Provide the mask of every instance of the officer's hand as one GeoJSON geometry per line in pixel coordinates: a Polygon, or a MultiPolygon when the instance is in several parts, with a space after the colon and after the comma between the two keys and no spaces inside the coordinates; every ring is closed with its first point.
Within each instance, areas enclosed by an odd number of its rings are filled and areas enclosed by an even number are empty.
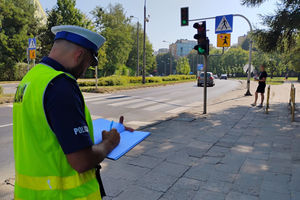
{"type": "Polygon", "coordinates": [[[112,148],[114,148],[119,144],[120,140],[120,135],[117,131],[116,129],[113,129],[109,131],[105,131],[105,129],[102,133],[102,140],[105,141],[109,142],[112,146],[112,148]]]}
{"type": "Polygon", "coordinates": [[[130,127],[128,127],[123,124],[124,120],[124,118],[122,115],[119,120],[119,123],[124,125],[125,130],[127,131],[134,132],[134,129],[130,127]]]}

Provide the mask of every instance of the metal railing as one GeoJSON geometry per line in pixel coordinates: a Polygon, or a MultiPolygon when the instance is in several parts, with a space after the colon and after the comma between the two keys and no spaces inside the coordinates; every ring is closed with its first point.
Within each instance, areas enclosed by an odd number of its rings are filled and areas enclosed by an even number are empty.
{"type": "Polygon", "coordinates": [[[295,84],[291,84],[290,98],[289,102],[291,114],[291,121],[294,122],[295,118],[295,112],[296,106],[295,99],[296,93],[296,89],[294,85],[295,84]]]}
{"type": "Polygon", "coordinates": [[[267,96],[266,109],[266,114],[270,113],[269,112],[270,105],[269,107],[270,103],[270,86],[269,84],[267,91],[267,96]]]}

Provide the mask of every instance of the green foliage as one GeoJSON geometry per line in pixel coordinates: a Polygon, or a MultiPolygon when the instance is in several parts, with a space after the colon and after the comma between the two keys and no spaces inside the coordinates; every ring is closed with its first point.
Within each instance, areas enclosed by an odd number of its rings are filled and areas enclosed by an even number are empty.
{"type": "Polygon", "coordinates": [[[37,29],[39,28],[38,19],[31,14],[35,12],[35,8],[31,0],[0,0],[0,59],[0,80],[14,80],[14,69],[13,67],[16,63],[24,61],[26,58],[26,51],[28,44],[28,38],[37,35],[37,29]]]}
{"type": "Polygon", "coordinates": [[[3,88],[4,87],[0,86],[0,97],[3,93],[3,88]]]}
{"type": "MultiPolygon", "coordinates": [[[[142,77],[122,76],[114,76],[116,75],[113,76],[103,77],[98,80],[98,85],[101,86],[120,86],[130,84],[142,84],[142,77]]],[[[176,81],[191,80],[195,79],[195,76],[193,75],[170,75],[172,76],[160,77],[146,77],[146,83],[161,83],[165,82],[176,81]]],[[[95,85],[95,82],[93,81],[81,81],[77,84],[82,87],[93,86],[95,85]]]]}
{"type": "Polygon", "coordinates": [[[298,35],[296,43],[295,48],[292,49],[287,56],[288,64],[289,68],[295,70],[296,72],[300,72],[300,35],[298,35]]]}
{"type": "MultiPolygon", "coordinates": [[[[300,0],[283,0],[278,2],[277,3],[277,9],[275,13],[269,15],[261,16],[262,20],[262,24],[268,27],[268,29],[259,29],[255,30],[252,36],[255,40],[258,46],[262,51],[267,52],[272,52],[277,51],[284,52],[288,52],[295,47],[296,42],[296,38],[299,33],[300,23],[299,24],[300,18],[300,0]]],[[[258,6],[267,0],[242,0],[242,5],[253,6],[258,6]]]]}
{"type": "Polygon", "coordinates": [[[176,70],[178,74],[182,74],[187,75],[190,73],[190,67],[188,58],[184,57],[182,57],[178,59],[177,62],[176,70]]]}
{"type": "Polygon", "coordinates": [[[192,51],[191,51],[189,55],[187,57],[189,61],[190,67],[191,65],[191,71],[194,73],[192,74],[197,74],[197,65],[199,64],[203,64],[203,56],[198,55],[198,53],[194,50],[192,51]]]}
{"type": "Polygon", "coordinates": [[[51,31],[52,26],[63,25],[76,25],[87,28],[93,30],[92,22],[78,9],[74,6],[76,6],[76,0],[57,0],[57,4],[51,10],[47,11],[48,17],[46,26],[41,29],[40,30],[40,34],[38,38],[41,42],[41,55],[46,55],[50,52],[53,42],[55,36],[54,35],[51,31]]]}
{"type": "Polygon", "coordinates": [[[157,69],[157,73],[160,75],[166,75],[170,74],[170,59],[171,57],[172,67],[172,74],[174,73],[174,69],[176,69],[176,61],[174,56],[169,53],[164,53],[166,54],[160,54],[156,56],[157,69]]]}
{"type": "Polygon", "coordinates": [[[122,76],[129,76],[130,74],[131,69],[127,67],[125,66],[127,65],[121,64],[117,64],[116,70],[115,71],[115,75],[122,76]]]}
{"type": "MultiPolygon", "coordinates": [[[[143,57],[143,31],[140,25],[138,30],[136,25],[132,25],[130,18],[126,17],[124,8],[121,4],[117,4],[113,5],[110,4],[107,8],[97,7],[92,11],[93,16],[95,25],[98,32],[103,35],[106,39],[106,45],[104,50],[106,57],[106,62],[99,68],[101,72],[100,73],[104,76],[115,74],[119,74],[118,66],[126,65],[130,69],[129,71],[130,75],[135,75],[137,68],[137,29],[139,32],[139,62],[140,70],[142,69],[143,57]]],[[[153,73],[156,67],[156,63],[155,58],[153,55],[153,47],[146,36],[146,74],[153,73]]]]}
{"type": "Polygon", "coordinates": [[[128,58],[133,45],[133,41],[131,36],[132,28],[130,24],[130,19],[126,17],[124,9],[121,4],[116,4],[114,7],[110,4],[106,10],[101,7],[96,7],[92,12],[96,26],[97,31],[103,35],[106,39],[106,45],[105,51],[107,59],[107,63],[103,66],[103,71],[104,76],[114,74],[116,69],[117,65],[125,65],[128,58]]]}

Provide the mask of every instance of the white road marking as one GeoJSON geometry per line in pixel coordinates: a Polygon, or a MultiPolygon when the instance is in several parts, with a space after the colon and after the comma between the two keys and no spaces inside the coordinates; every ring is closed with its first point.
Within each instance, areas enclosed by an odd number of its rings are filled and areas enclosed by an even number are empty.
{"type": "Polygon", "coordinates": [[[84,96],[84,99],[87,100],[89,99],[103,97],[112,96],[112,94],[100,94],[96,95],[84,96]]]}
{"type": "Polygon", "coordinates": [[[108,104],[108,105],[113,106],[117,106],[128,105],[129,104],[136,103],[144,101],[144,99],[133,99],[129,100],[124,100],[120,102],[108,104]]]}
{"type": "Polygon", "coordinates": [[[172,101],[168,102],[166,101],[162,103],[159,103],[155,105],[148,107],[147,107],[142,110],[153,111],[164,108],[174,106],[172,107],[177,106],[183,107],[181,106],[183,105],[175,105],[181,102],[183,101],[181,100],[175,100],[177,101],[172,101]]]}
{"type": "Polygon", "coordinates": [[[186,105],[182,107],[176,108],[168,111],[165,113],[177,114],[181,112],[185,111],[192,108],[193,107],[200,106],[201,104],[201,102],[193,102],[193,103],[186,105]]]}
{"type": "Polygon", "coordinates": [[[131,96],[128,97],[120,98],[113,99],[113,96],[112,99],[107,99],[101,98],[103,99],[97,99],[101,101],[94,100],[97,102],[93,102],[90,104],[94,104],[94,105],[106,103],[108,104],[109,103],[121,101],[131,100],[129,99],[135,98],[131,96]]]}
{"type": "Polygon", "coordinates": [[[89,102],[101,100],[103,99],[104,100],[111,100],[106,98],[116,98],[126,96],[124,95],[112,95],[114,96],[110,95],[104,95],[102,96],[98,96],[91,98],[87,98],[89,99],[85,100],[85,102],[89,102]]]}
{"type": "Polygon", "coordinates": [[[143,107],[149,105],[151,105],[156,103],[158,102],[154,101],[148,100],[149,101],[144,101],[140,103],[134,104],[126,107],[129,108],[138,108],[143,107]]]}
{"type": "Polygon", "coordinates": [[[0,125],[0,128],[11,126],[13,125],[11,122],[10,124],[0,125]]]}

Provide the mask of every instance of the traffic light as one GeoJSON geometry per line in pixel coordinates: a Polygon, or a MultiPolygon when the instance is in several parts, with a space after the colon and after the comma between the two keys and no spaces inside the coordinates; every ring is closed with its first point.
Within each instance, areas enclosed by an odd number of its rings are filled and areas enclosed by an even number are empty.
{"type": "Polygon", "coordinates": [[[197,34],[194,35],[194,37],[197,41],[198,43],[194,48],[200,56],[201,55],[209,55],[209,41],[207,37],[206,36],[206,21],[203,21],[199,23],[195,23],[193,26],[196,30],[197,28],[197,34]]]}
{"type": "Polygon", "coordinates": [[[183,7],[185,8],[181,8],[181,26],[188,26],[189,24],[189,8],[187,7],[183,7]]]}

